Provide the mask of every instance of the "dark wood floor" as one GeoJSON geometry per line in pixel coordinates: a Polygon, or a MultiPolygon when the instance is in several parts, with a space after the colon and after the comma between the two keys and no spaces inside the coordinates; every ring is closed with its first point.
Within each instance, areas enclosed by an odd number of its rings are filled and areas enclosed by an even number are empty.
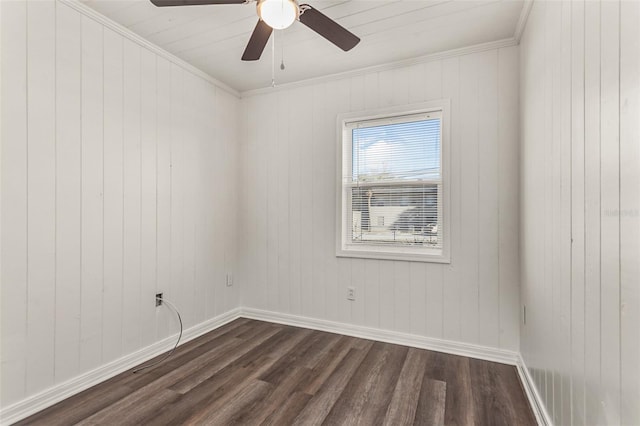
{"type": "Polygon", "coordinates": [[[305,329],[245,319],[239,319],[180,347],[168,362],[136,375],[128,371],[28,418],[18,424],[60,425],[81,424],[126,425],[171,425],[182,424],[215,425],[239,424],[302,425],[322,424],[333,425],[353,424],[372,425],[534,425],[535,421],[514,367],[506,365],[305,329]]]}

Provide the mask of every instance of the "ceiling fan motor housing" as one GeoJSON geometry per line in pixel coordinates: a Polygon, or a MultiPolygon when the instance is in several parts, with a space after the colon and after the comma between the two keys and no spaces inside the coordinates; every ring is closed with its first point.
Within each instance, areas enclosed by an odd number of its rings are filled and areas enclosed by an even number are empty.
{"type": "Polygon", "coordinates": [[[296,0],[257,0],[257,15],[267,24],[274,29],[281,30],[289,27],[296,20],[298,20],[300,13],[300,8],[296,0]]]}

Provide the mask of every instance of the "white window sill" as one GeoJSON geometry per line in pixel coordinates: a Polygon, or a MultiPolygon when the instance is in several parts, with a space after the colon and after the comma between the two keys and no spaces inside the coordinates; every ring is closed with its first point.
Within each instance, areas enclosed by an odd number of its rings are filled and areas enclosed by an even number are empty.
{"type": "Polygon", "coordinates": [[[367,250],[363,248],[361,249],[338,249],[336,253],[336,257],[358,258],[371,259],[408,261],[419,262],[436,263],[449,264],[450,260],[449,256],[440,252],[431,254],[427,253],[416,253],[381,251],[367,250]]]}

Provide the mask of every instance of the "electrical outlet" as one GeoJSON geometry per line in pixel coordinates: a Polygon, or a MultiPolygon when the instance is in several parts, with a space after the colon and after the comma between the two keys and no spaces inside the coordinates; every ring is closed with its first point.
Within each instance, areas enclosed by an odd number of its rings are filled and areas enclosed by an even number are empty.
{"type": "Polygon", "coordinates": [[[162,305],[163,303],[163,293],[157,293],[155,296],[155,306],[157,307],[162,305]]]}
{"type": "Polygon", "coordinates": [[[226,286],[230,287],[233,286],[233,277],[232,273],[227,273],[226,276],[226,286]]]}
{"type": "Polygon", "coordinates": [[[347,299],[353,301],[355,301],[355,288],[353,287],[347,287],[347,299]]]}

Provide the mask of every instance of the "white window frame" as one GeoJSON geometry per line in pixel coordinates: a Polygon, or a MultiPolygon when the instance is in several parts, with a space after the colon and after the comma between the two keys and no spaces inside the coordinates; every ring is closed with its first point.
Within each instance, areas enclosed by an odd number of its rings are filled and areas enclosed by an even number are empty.
{"type": "Polygon", "coordinates": [[[440,263],[450,263],[450,103],[448,99],[366,111],[341,114],[337,116],[337,143],[336,228],[336,256],[375,259],[413,261],[440,263]],[[348,238],[347,233],[350,228],[346,223],[347,218],[344,209],[349,201],[343,186],[344,167],[343,160],[343,152],[345,152],[345,143],[351,145],[351,130],[350,123],[372,120],[382,120],[389,119],[392,123],[405,116],[420,114],[437,113],[441,113],[441,147],[440,151],[441,159],[442,193],[442,249],[393,246],[355,245],[347,245],[348,238]]]}

